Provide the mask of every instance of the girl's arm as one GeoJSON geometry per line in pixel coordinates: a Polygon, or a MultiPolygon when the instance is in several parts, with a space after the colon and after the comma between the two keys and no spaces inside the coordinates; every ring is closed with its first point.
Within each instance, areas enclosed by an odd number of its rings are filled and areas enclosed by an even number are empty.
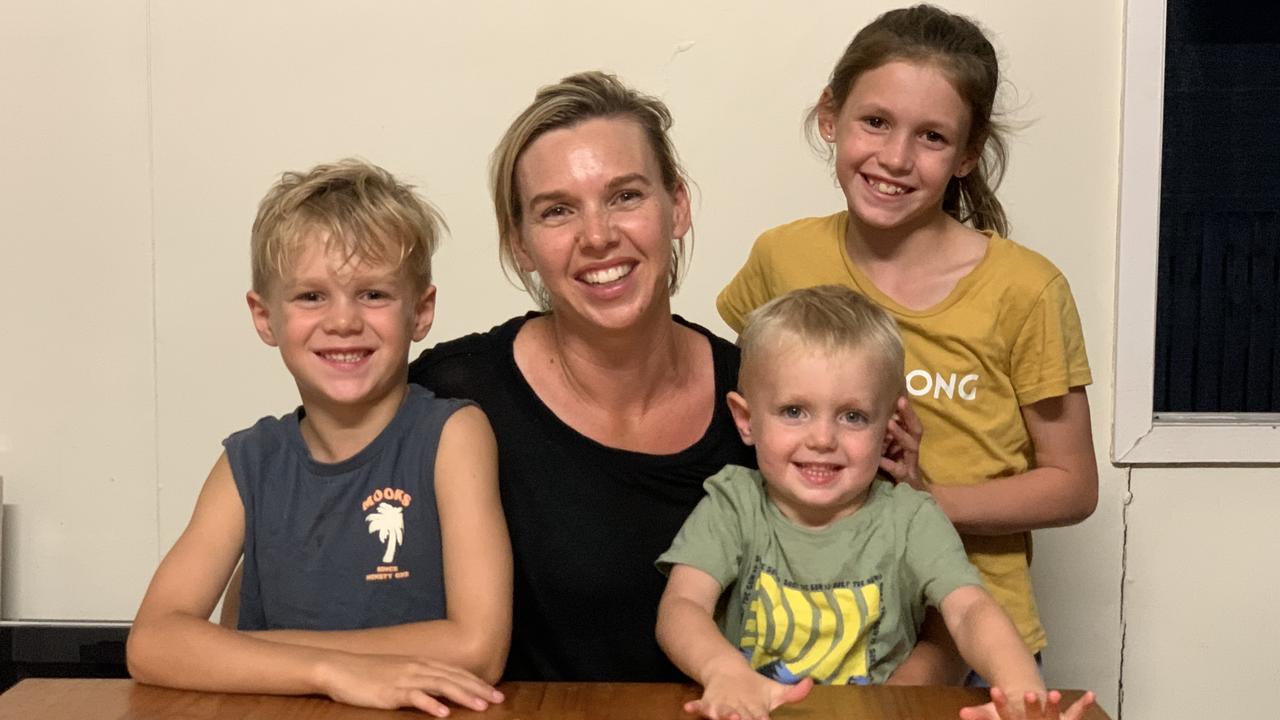
{"type": "Polygon", "coordinates": [[[483,709],[494,692],[469,673],[401,658],[361,656],[289,645],[253,638],[208,621],[218,597],[241,554],[244,530],[243,507],[225,454],[219,458],[203,488],[188,527],[162,561],[143,600],[127,641],[127,662],[131,675],[141,682],[195,690],[284,694],[322,693],[342,702],[384,708],[414,706],[437,715],[448,710],[429,694],[443,695],[468,706],[483,709]]]}
{"type": "Polygon", "coordinates": [[[807,679],[796,685],[788,686],[756,673],[741,654],[721,635],[712,618],[722,587],[710,574],[690,566],[677,564],[672,567],[667,585],[659,605],[656,634],[658,642],[673,663],[705,688],[701,699],[684,704],[685,711],[707,717],[727,718],[735,716],[745,719],[763,717],[781,704],[802,700],[812,687],[812,681],[807,679]]]}
{"type": "Polygon", "coordinates": [[[275,630],[249,633],[272,641],[358,653],[402,655],[456,665],[493,684],[503,671],[509,645],[511,624],[512,564],[510,545],[497,487],[497,450],[493,432],[484,413],[476,406],[467,406],[455,412],[443,427],[435,467],[435,487],[441,531],[447,615],[445,619],[358,630],[334,631],[275,630]]]}
{"type": "Polygon", "coordinates": [[[1081,522],[1093,513],[1098,500],[1098,474],[1092,439],[1089,407],[1085,387],[1073,387],[1066,395],[1044,399],[1023,407],[1022,415],[1034,448],[1036,467],[1017,475],[992,479],[973,486],[943,486],[931,483],[920,488],[930,492],[960,533],[974,535],[1002,535],[1049,527],[1059,527],[1081,522]]]}

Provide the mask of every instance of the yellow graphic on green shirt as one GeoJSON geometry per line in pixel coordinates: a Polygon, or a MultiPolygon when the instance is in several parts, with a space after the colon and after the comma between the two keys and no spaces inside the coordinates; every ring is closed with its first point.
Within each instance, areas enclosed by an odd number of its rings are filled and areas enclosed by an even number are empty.
{"type": "Polygon", "coordinates": [[[882,615],[880,578],[826,585],[798,585],[780,580],[773,568],[761,568],[757,573],[749,595],[745,600],[744,626],[739,646],[753,668],[767,676],[784,683],[794,683],[807,676],[823,684],[870,684],[870,668],[874,661],[870,648],[882,615]]]}

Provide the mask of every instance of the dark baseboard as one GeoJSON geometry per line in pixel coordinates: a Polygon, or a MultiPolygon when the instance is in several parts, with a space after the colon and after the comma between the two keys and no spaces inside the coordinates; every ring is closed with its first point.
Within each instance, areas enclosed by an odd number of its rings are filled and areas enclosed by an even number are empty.
{"type": "Polygon", "coordinates": [[[33,677],[44,678],[128,678],[125,660],[125,642],[128,632],[128,626],[107,626],[60,624],[51,625],[31,624],[0,626],[0,691],[6,690],[20,680],[33,677]]]}

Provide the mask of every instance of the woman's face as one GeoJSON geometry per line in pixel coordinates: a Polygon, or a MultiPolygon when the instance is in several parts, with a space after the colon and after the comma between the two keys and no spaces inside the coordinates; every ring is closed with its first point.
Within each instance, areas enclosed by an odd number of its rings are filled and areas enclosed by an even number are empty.
{"type": "Polygon", "coordinates": [[[689,231],[689,201],[683,184],[673,194],[664,188],[659,164],[639,124],[626,118],[599,118],[545,133],[525,149],[515,168],[522,216],[513,252],[522,270],[537,272],[559,320],[581,322],[600,329],[625,329],[654,314],[670,315],[668,284],[674,239],[689,231]]]}

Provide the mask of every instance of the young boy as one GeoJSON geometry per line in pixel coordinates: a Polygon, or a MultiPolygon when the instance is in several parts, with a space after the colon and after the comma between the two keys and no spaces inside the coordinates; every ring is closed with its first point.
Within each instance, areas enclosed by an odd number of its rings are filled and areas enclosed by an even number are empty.
{"type": "MultiPolygon", "coordinates": [[[[706,481],[707,497],[697,506],[658,565],[671,575],[659,608],[657,638],[674,663],[705,687],[703,696],[685,709],[712,718],[758,718],[783,703],[802,699],[814,683],[883,683],[913,647],[926,604],[938,607],[966,661],[1015,700],[1011,708],[997,689],[990,705],[965,710],[973,718],[1019,716],[1025,701],[1038,713],[1044,687],[1035,664],[1006,615],[985,591],[952,525],[926,494],[876,478],[888,423],[903,389],[903,348],[894,322],[884,311],[849,289],[827,286],[793,291],[752,312],[739,342],[742,352],[739,389],[727,398],[742,440],[756,448],[759,472],[731,465],[706,481]]],[[[1059,697],[1049,694],[1044,717],[1057,717],[1059,697]]],[[[1068,710],[1068,717],[1086,710],[1087,698],[1068,710]]]]}
{"type": "Polygon", "coordinates": [[[260,339],[278,349],[300,392],[302,407],[281,418],[267,418],[229,437],[203,488],[188,527],[162,561],[141,604],[127,645],[129,671],[141,682],[208,691],[327,695],[337,701],[380,708],[414,707],[442,717],[450,711],[434,695],[480,711],[502,697],[492,686],[503,668],[510,631],[511,557],[496,485],[496,447],[488,421],[475,405],[440,399],[406,381],[409,344],[424,338],[433,321],[435,300],[430,261],[442,223],[432,208],[384,169],[350,160],[284,175],[261,202],[251,239],[253,278],[247,300],[260,339]],[[238,631],[207,620],[242,555],[238,631]]]}

